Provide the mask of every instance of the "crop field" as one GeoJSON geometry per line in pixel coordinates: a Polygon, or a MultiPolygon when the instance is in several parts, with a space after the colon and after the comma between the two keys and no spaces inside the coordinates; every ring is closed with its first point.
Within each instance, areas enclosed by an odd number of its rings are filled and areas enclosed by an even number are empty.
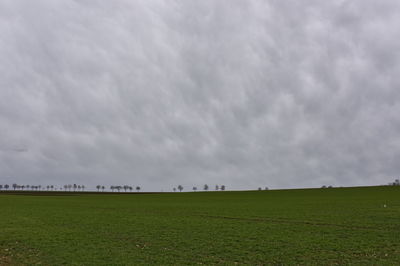
{"type": "Polygon", "coordinates": [[[200,264],[253,265],[276,264],[291,265],[295,264],[322,265],[350,264],[355,265],[400,265],[400,187],[382,186],[379,187],[314,189],[226,192],[164,193],[153,194],[139,193],[103,193],[0,192],[0,265],[152,265],[193,265],[200,264]]]}

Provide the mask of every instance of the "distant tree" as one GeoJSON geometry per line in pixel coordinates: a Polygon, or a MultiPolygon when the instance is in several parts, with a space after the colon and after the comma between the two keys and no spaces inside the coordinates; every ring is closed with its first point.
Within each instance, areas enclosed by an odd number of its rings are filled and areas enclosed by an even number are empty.
{"type": "Polygon", "coordinates": [[[130,186],[129,187],[130,192],[132,192],[133,188],[134,187],[130,186]]]}
{"type": "Polygon", "coordinates": [[[324,185],[320,188],[327,188],[326,185],[324,185]]]}
{"type": "Polygon", "coordinates": [[[115,186],[110,186],[111,191],[114,192],[115,186]]]}
{"type": "Polygon", "coordinates": [[[226,187],[224,186],[226,185],[221,185],[220,189],[223,191],[224,191],[226,187]]]}
{"type": "Polygon", "coordinates": [[[217,191],[219,190],[219,186],[217,184],[215,187],[216,192],[217,191]]]}
{"type": "Polygon", "coordinates": [[[118,191],[119,193],[122,187],[121,186],[117,186],[115,187],[118,191]]]}
{"type": "Polygon", "coordinates": [[[180,192],[183,190],[183,186],[181,185],[180,186],[179,184],[178,189],[180,192]]]}
{"type": "Polygon", "coordinates": [[[7,191],[9,187],[9,186],[7,183],[5,186],[4,184],[4,187],[7,191]]]}
{"type": "Polygon", "coordinates": [[[0,185],[0,190],[4,189],[3,188],[3,185],[0,185]]]}
{"type": "Polygon", "coordinates": [[[203,188],[206,192],[209,188],[209,187],[206,183],[203,188]]]}
{"type": "Polygon", "coordinates": [[[126,185],[124,185],[123,188],[125,192],[126,192],[129,187],[126,185]]]}
{"type": "Polygon", "coordinates": [[[18,186],[18,185],[14,183],[12,186],[14,190],[16,190],[18,186]]]}
{"type": "Polygon", "coordinates": [[[176,188],[174,186],[173,191],[176,192],[176,188]]]}
{"type": "Polygon", "coordinates": [[[197,187],[193,187],[193,191],[197,191],[197,187]]]}
{"type": "Polygon", "coordinates": [[[268,186],[267,188],[266,186],[264,190],[269,190],[268,186]]]}
{"type": "Polygon", "coordinates": [[[38,189],[41,190],[41,185],[40,186],[39,184],[38,189]]]}
{"type": "Polygon", "coordinates": [[[101,187],[102,186],[98,185],[96,186],[98,193],[99,191],[101,187]]]}
{"type": "Polygon", "coordinates": [[[75,192],[77,188],[77,184],[73,184],[73,191],[75,192]]]}
{"type": "Polygon", "coordinates": [[[102,191],[104,192],[105,186],[101,186],[102,191]]]}
{"type": "Polygon", "coordinates": [[[136,186],[136,190],[138,193],[141,189],[141,187],[140,186],[136,186]]]}
{"type": "Polygon", "coordinates": [[[260,187],[257,189],[260,191],[263,189],[260,187]]]}

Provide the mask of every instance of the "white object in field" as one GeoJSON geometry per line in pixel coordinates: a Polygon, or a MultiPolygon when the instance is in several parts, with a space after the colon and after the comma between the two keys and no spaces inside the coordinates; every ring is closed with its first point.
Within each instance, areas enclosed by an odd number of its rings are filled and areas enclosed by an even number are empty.
{"type": "Polygon", "coordinates": [[[383,206],[385,209],[387,207],[385,203],[383,206]]]}

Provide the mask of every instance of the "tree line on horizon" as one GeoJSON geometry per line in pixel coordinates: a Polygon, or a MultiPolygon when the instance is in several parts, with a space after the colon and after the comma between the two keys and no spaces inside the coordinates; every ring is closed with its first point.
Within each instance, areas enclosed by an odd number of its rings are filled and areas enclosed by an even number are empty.
{"type": "MultiPolygon", "coordinates": [[[[43,186],[41,185],[19,185],[15,183],[11,185],[11,186],[7,184],[4,185],[0,184],[0,190],[6,190],[13,189],[11,190],[33,191],[55,191],[59,190],[62,191],[62,190],[71,192],[84,191],[85,191],[86,187],[85,185],[73,184],[66,184],[58,188],[56,186],[52,185],[43,186]]],[[[114,185],[110,186],[110,189],[113,193],[116,189],[119,193],[121,190],[128,191],[132,191],[134,187],[126,185],[123,186],[119,185],[113,186],[114,185]]],[[[106,188],[105,186],[97,185],[96,187],[97,191],[100,191],[104,192],[106,188]]],[[[141,187],[140,186],[136,186],[136,191],[140,191],[141,187]]]]}
{"type": "Polygon", "coordinates": [[[8,189],[28,191],[50,191],[61,190],[64,188],[65,191],[72,191],[70,190],[77,191],[84,191],[86,187],[83,185],[72,184],[64,185],[64,186],[59,188],[59,190],[56,186],[52,185],[43,186],[41,185],[19,185],[15,183],[11,185],[11,186],[7,184],[4,185],[0,184],[0,190],[8,190],[8,189]]]}
{"type": "Polygon", "coordinates": [[[44,189],[50,190],[54,190],[54,186],[52,184],[51,186],[49,185],[45,187],[43,187],[40,185],[20,185],[13,183],[11,186],[7,184],[3,185],[0,184],[0,190],[6,190],[10,189],[17,190],[21,190],[36,191],[44,189]]]}
{"type": "MultiPolygon", "coordinates": [[[[27,191],[53,191],[62,190],[66,191],[71,192],[85,191],[86,187],[85,185],[73,184],[66,184],[58,188],[53,185],[41,186],[43,185],[19,185],[14,183],[11,186],[7,184],[3,185],[0,184],[0,190],[10,190],[8,189],[27,191]]],[[[108,188],[113,192],[115,191],[120,192],[122,191],[127,192],[127,191],[132,192],[134,188],[133,186],[125,185],[112,185],[108,188]]],[[[105,192],[107,188],[103,185],[96,185],[95,187],[98,192],[105,192]]],[[[216,185],[215,188],[216,191],[225,191],[226,187],[225,185],[216,185]]],[[[177,191],[182,192],[185,188],[181,185],[177,185],[179,186],[173,188],[173,192],[177,191]]],[[[206,183],[203,187],[204,192],[210,189],[206,183]]],[[[140,186],[136,186],[135,189],[138,192],[140,192],[141,188],[140,186]]],[[[191,189],[195,192],[199,189],[195,186],[191,189]]]]}
{"type": "MultiPolygon", "coordinates": [[[[8,189],[27,191],[55,191],[60,190],[77,192],[78,191],[85,191],[86,187],[85,185],[73,184],[66,184],[59,188],[53,185],[41,186],[43,185],[19,185],[15,183],[11,185],[5,184],[0,184],[0,190],[10,190],[8,189]]],[[[135,189],[139,193],[141,189],[140,185],[135,187],[127,185],[112,185],[108,188],[113,192],[115,191],[120,192],[122,191],[127,192],[127,191],[131,192],[135,189]]],[[[215,185],[215,191],[226,191],[226,186],[224,185],[215,185]]],[[[106,188],[104,185],[96,185],[95,187],[98,192],[105,192],[106,188]]],[[[400,186],[400,180],[395,178],[394,182],[387,183],[390,186],[400,186]]],[[[178,187],[173,187],[173,192],[178,192],[176,191],[182,192],[185,188],[181,185],[176,186],[178,187]]],[[[211,189],[206,183],[203,187],[203,191],[207,191],[211,189]]],[[[194,186],[193,185],[192,189],[195,193],[198,189],[198,187],[194,186]]],[[[258,190],[268,190],[268,187],[263,188],[259,187],[258,190]]],[[[325,186],[325,185],[321,188],[330,188],[333,186],[325,186]]]]}
{"type": "MultiPolygon", "coordinates": [[[[131,193],[133,189],[133,187],[132,186],[124,185],[125,186],[117,185],[118,186],[111,185],[110,188],[113,193],[115,189],[116,190],[119,192],[123,189],[126,193],[127,191],[128,189],[131,193]]],[[[98,191],[102,190],[103,193],[105,188],[104,186],[97,185],[96,187],[98,191]]],[[[141,188],[140,186],[136,186],[136,191],[139,192],[141,188]]]]}
{"type": "MultiPolygon", "coordinates": [[[[216,191],[220,190],[221,191],[225,191],[226,187],[225,185],[216,185],[215,188],[216,191]]],[[[183,192],[181,191],[185,188],[181,185],[177,185],[179,186],[173,188],[173,192],[177,192],[175,191],[179,190],[179,192],[183,192]]],[[[209,187],[206,183],[203,187],[203,191],[208,191],[209,189],[209,187]]],[[[198,189],[195,185],[192,189],[195,193],[198,189]]]]}

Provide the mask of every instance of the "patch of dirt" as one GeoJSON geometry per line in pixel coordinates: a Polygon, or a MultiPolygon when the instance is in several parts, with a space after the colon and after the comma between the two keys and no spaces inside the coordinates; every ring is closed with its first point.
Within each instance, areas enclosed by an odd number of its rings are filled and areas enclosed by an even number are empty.
{"type": "Polygon", "coordinates": [[[1,266],[5,265],[3,266],[8,265],[12,265],[12,261],[10,256],[6,255],[0,254],[0,264],[1,266]]]}

